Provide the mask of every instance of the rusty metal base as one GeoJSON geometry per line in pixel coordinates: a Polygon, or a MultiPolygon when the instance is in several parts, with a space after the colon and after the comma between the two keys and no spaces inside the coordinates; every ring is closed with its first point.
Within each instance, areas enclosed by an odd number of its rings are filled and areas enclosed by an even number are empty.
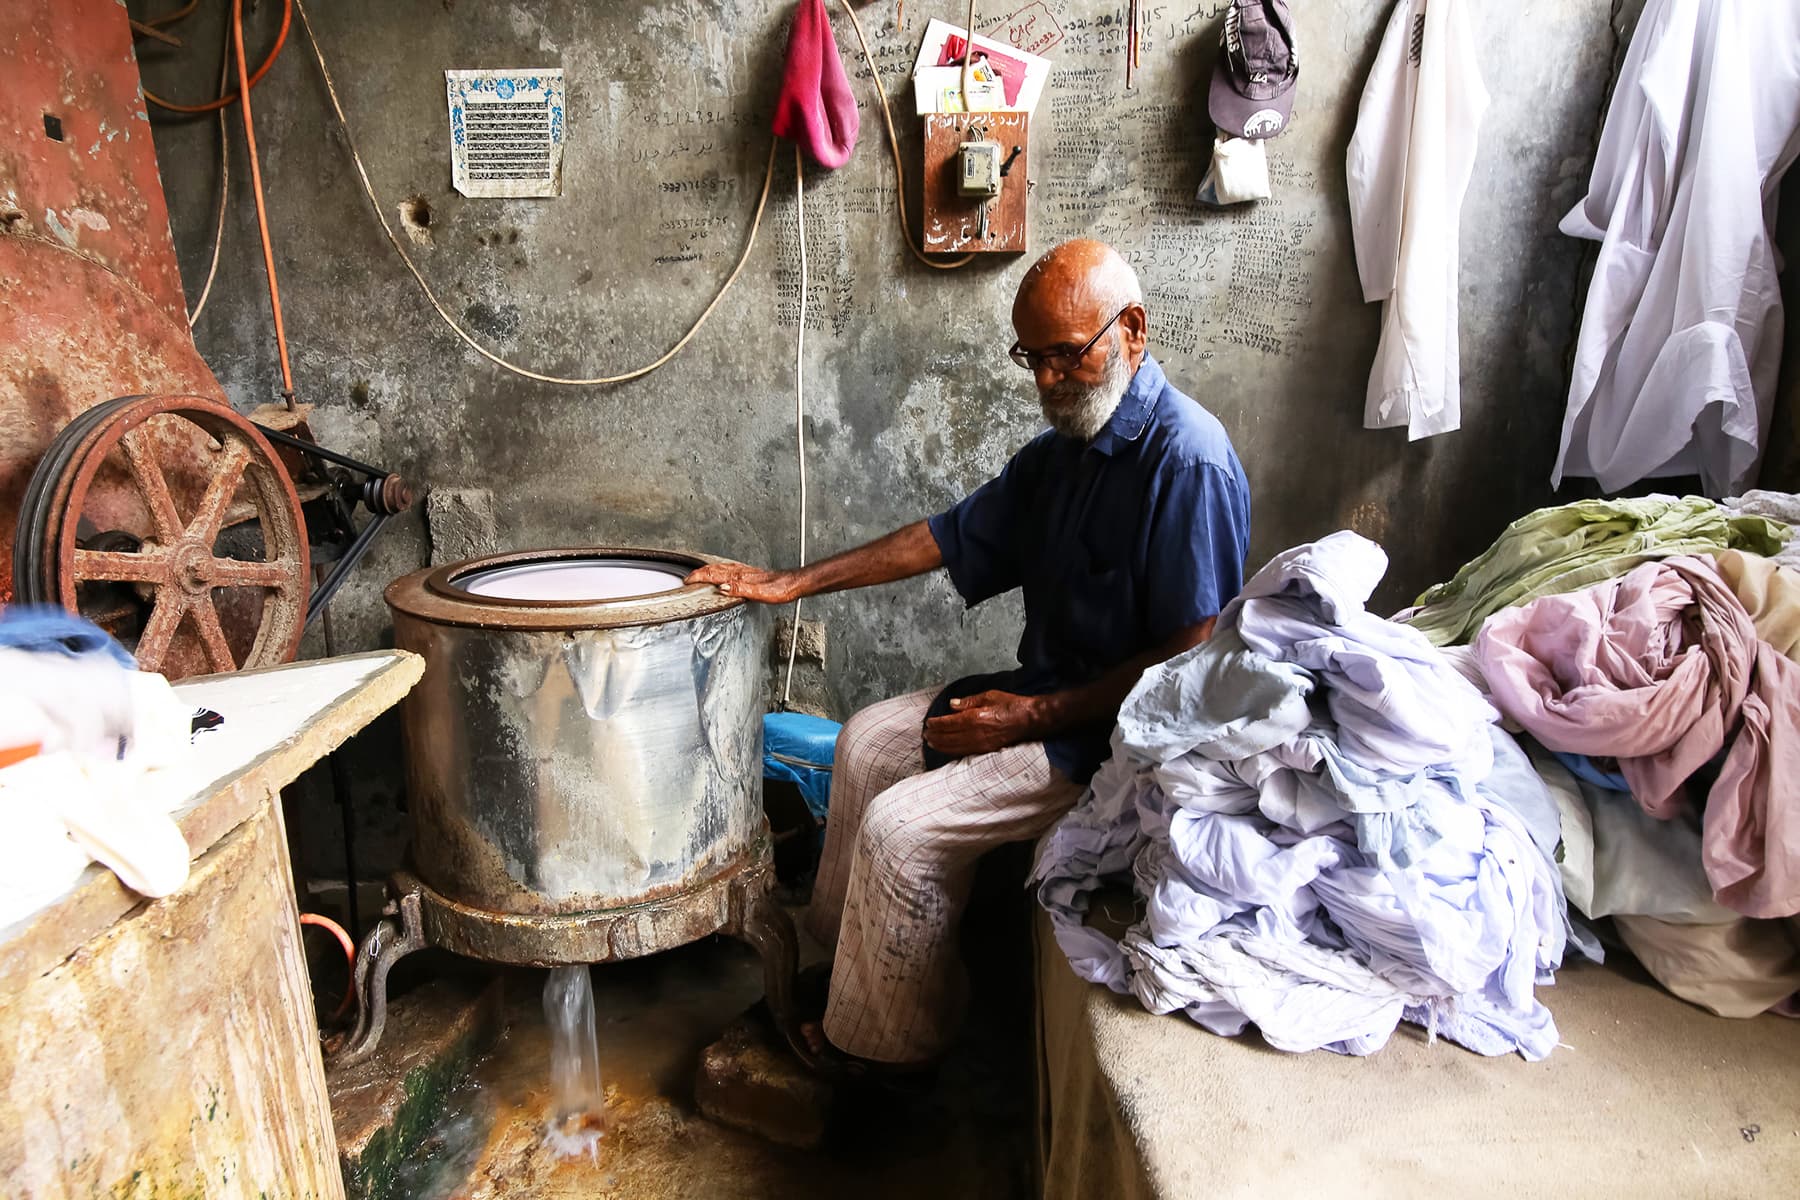
{"type": "Polygon", "coordinates": [[[742,896],[767,892],[768,863],[751,861],[727,870],[695,888],[655,902],[573,915],[525,915],[478,910],[441,895],[408,871],[397,873],[390,886],[401,897],[418,892],[423,933],[427,943],[468,957],[505,964],[544,967],[625,960],[690,943],[731,925],[742,896]]]}
{"type": "Polygon", "coordinates": [[[798,949],[792,921],[770,894],[774,872],[766,840],[746,859],[695,888],[655,902],[573,915],[539,916],[491,912],[466,906],[436,892],[410,871],[401,870],[389,881],[390,899],[382,918],[364,939],[357,956],[355,980],[359,1004],[357,1023],[348,1036],[329,1049],[333,1065],[353,1063],[370,1055],[379,1044],[386,1022],[388,974],[398,960],[429,945],[490,962],[543,967],[620,961],[674,948],[721,931],[754,947],[763,959],[767,1005],[790,1042],[800,1047],[793,1009],[793,985],[797,975],[798,949]]]}

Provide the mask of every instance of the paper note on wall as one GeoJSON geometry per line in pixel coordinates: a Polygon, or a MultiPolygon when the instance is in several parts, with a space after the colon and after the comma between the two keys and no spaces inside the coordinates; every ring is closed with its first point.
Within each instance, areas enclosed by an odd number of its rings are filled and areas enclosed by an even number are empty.
{"type": "MultiPolygon", "coordinates": [[[[913,78],[916,114],[920,115],[936,112],[965,112],[961,89],[961,66],[919,68],[913,78]]],[[[975,111],[1003,110],[1005,103],[1003,83],[997,74],[988,73],[983,66],[971,70],[970,90],[975,111]]]]}
{"type": "Polygon", "coordinates": [[[469,197],[549,197],[561,195],[564,133],[564,82],[562,69],[446,70],[454,187],[469,197]]]}
{"type": "MultiPolygon", "coordinates": [[[[997,41],[977,35],[974,40],[976,61],[986,63],[1000,78],[1003,84],[1006,110],[1033,112],[1053,66],[1049,60],[997,41]]],[[[966,43],[965,32],[959,27],[933,18],[927,25],[914,66],[916,77],[920,69],[947,66],[961,61],[966,43]]]]}

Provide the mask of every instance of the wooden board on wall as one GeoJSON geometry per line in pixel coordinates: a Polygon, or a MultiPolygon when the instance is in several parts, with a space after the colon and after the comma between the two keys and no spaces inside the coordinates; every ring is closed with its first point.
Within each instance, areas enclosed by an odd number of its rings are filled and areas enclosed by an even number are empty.
{"type": "Polygon", "coordinates": [[[924,118],[923,250],[935,253],[1023,252],[1027,247],[1028,203],[1028,115],[1019,111],[964,114],[927,114],[924,118]],[[959,150],[969,140],[991,140],[1000,144],[1003,163],[1010,159],[999,195],[985,202],[988,210],[984,238],[981,220],[983,200],[961,194],[959,187],[959,150]]]}

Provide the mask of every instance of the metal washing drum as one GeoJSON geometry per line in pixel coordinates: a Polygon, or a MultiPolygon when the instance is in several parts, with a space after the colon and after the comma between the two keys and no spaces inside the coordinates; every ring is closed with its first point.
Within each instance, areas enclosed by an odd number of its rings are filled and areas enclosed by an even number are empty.
{"type": "Polygon", "coordinates": [[[590,548],[505,554],[413,573],[388,586],[397,646],[422,654],[426,673],[402,706],[412,830],[411,868],[394,877],[389,915],[366,939],[357,964],[364,1013],[343,1055],[358,1058],[373,1048],[384,1020],[385,975],[396,959],[428,944],[489,961],[546,966],[626,959],[669,949],[721,930],[747,939],[765,955],[771,1005],[784,1014],[794,955],[791,923],[769,897],[771,840],[761,804],[761,743],[767,611],[682,579],[712,558],[654,550],[590,548]]]}

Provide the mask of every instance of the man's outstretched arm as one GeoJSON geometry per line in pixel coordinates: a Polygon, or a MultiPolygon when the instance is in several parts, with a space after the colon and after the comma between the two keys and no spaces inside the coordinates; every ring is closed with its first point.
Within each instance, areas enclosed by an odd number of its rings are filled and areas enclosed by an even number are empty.
{"type": "Polygon", "coordinates": [[[923,574],[943,565],[943,557],[926,521],[920,520],[867,544],[794,570],[772,570],[734,563],[706,565],[687,576],[687,583],[710,583],[726,594],[761,603],[782,604],[809,596],[892,582],[923,574]]]}

